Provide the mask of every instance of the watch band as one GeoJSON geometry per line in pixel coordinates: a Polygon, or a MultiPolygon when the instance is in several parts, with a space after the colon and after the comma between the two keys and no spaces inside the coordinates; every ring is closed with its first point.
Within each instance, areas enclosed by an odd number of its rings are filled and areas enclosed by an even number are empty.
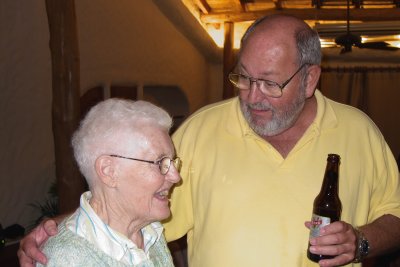
{"type": "Polygon", "coordinates": [[[368,255],[370,248],[368,240],[366,238],[360,229],[356,228],[354,228],[357,238],[356,243],[357,247],[356,248],[356,252],[355,257],[353,261],[353,263],[358,263],[362,262],[367,255],[368,255]]]}

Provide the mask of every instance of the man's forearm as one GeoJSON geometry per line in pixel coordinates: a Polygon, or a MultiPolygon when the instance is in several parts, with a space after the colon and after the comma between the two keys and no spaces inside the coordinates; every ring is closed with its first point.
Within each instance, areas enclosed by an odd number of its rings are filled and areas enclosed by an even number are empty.
{"type": "Polygon", "coordinates": [[[400,218],[389,214],[380,217],[373,222],[367,225],[363,226],[359,228],[363,233],[368,240],[370,247],[368,257],[373,257],[385,254],[400,249],[400,218]]]}

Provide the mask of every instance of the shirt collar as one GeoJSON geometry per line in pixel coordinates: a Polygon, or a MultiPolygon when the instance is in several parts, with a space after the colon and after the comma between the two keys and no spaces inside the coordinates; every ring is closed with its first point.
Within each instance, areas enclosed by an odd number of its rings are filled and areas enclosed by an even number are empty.
{"type": "Polygon", "coordinates": [[[328,102],[332,101],[322,95],[322,93],[318,90],[315,91],[315,95],[317,102],[317,113],[313,123],[317,128],[321,131],[328,129],[337,127],[338,122],[337,117],[330,103],[328,102]]]}
{"type": "Polygon", "coordinates": [[[250,127],[244,117],[240,107],[240,102],[239,97],[234,97],[236,98],[231,99],[231,104],[229,108],[228,117],[225,121],[225,127],[229,133],[230,133],[237,136],[243,137],[247,135],[256,135],[250,127]]]}
{"type": "Polygon", "coordinates": [[[92,195],[90,191],[83,193],[80,200],[80,207],[66,222],[67,228],[90,242],[107,254],[118,260],[130,265],[139,263],[149,258],[149,250],[159,239],[162,236],[163,228],[160,222],[155,222],[148,225],[141,229],[144,240],[144,251],[136,246],[132,241],[122,234],[114,230],[108,225],[102,221],[89,204],[92,195]]]}

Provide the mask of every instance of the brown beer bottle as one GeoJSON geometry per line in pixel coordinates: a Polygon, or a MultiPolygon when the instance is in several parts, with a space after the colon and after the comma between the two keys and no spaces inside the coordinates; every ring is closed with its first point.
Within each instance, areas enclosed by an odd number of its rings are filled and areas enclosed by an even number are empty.
{"type": "MultiPolygon", "coordinates": [[[[320,236],[319,232],[321,228],[333,222],[340,220],[342,205],[338,193],[339,172],[340,156],[336,154],[328,154],[326,167],[323,181],[321,189],[314,201],[313,206],[313,212],[311,221],[312,225],[310,229],[310,238],[320,236]]],[[[310,260],[317,262],[320,260],[333,258],[333,256],[313,254],[309,251],[310,244],[308,244],[308,248],[307,255],[310,260]]]]}

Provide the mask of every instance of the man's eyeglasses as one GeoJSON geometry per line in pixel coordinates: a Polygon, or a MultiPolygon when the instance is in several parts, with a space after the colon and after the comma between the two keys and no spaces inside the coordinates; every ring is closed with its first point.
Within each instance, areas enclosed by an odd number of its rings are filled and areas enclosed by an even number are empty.
{"type": "Polygon", "coordinates": [[[240,90],[250,90],[252,83],[256,83],[261,92],[267,96],[271,97],[278,98],[282,96],[282,91],[286,86],[300,71],[304,66],[309,64],[302,64],[298,69],[290,78],[281,84],[273,81],[255,78],[241,74],[231,72],[228,77],[231,83],[240,90]]]}
{"type": "Polygon", "coordinates": [[[181,158],[177,157],[174,159],[172,159],[168,157],[162,157],[161,159],[154,161],[145,160],[141,159],[126,157],[118,155],[113,154],[108,156],[114,157],[132,160],[144,162],[157,165],[159,166],[160,172],[162,175],[166,175],[168,172],[170,168],[171,164],[171,162],[173,163],[178,172],[180,171],[182,164],[181,158]]]}

